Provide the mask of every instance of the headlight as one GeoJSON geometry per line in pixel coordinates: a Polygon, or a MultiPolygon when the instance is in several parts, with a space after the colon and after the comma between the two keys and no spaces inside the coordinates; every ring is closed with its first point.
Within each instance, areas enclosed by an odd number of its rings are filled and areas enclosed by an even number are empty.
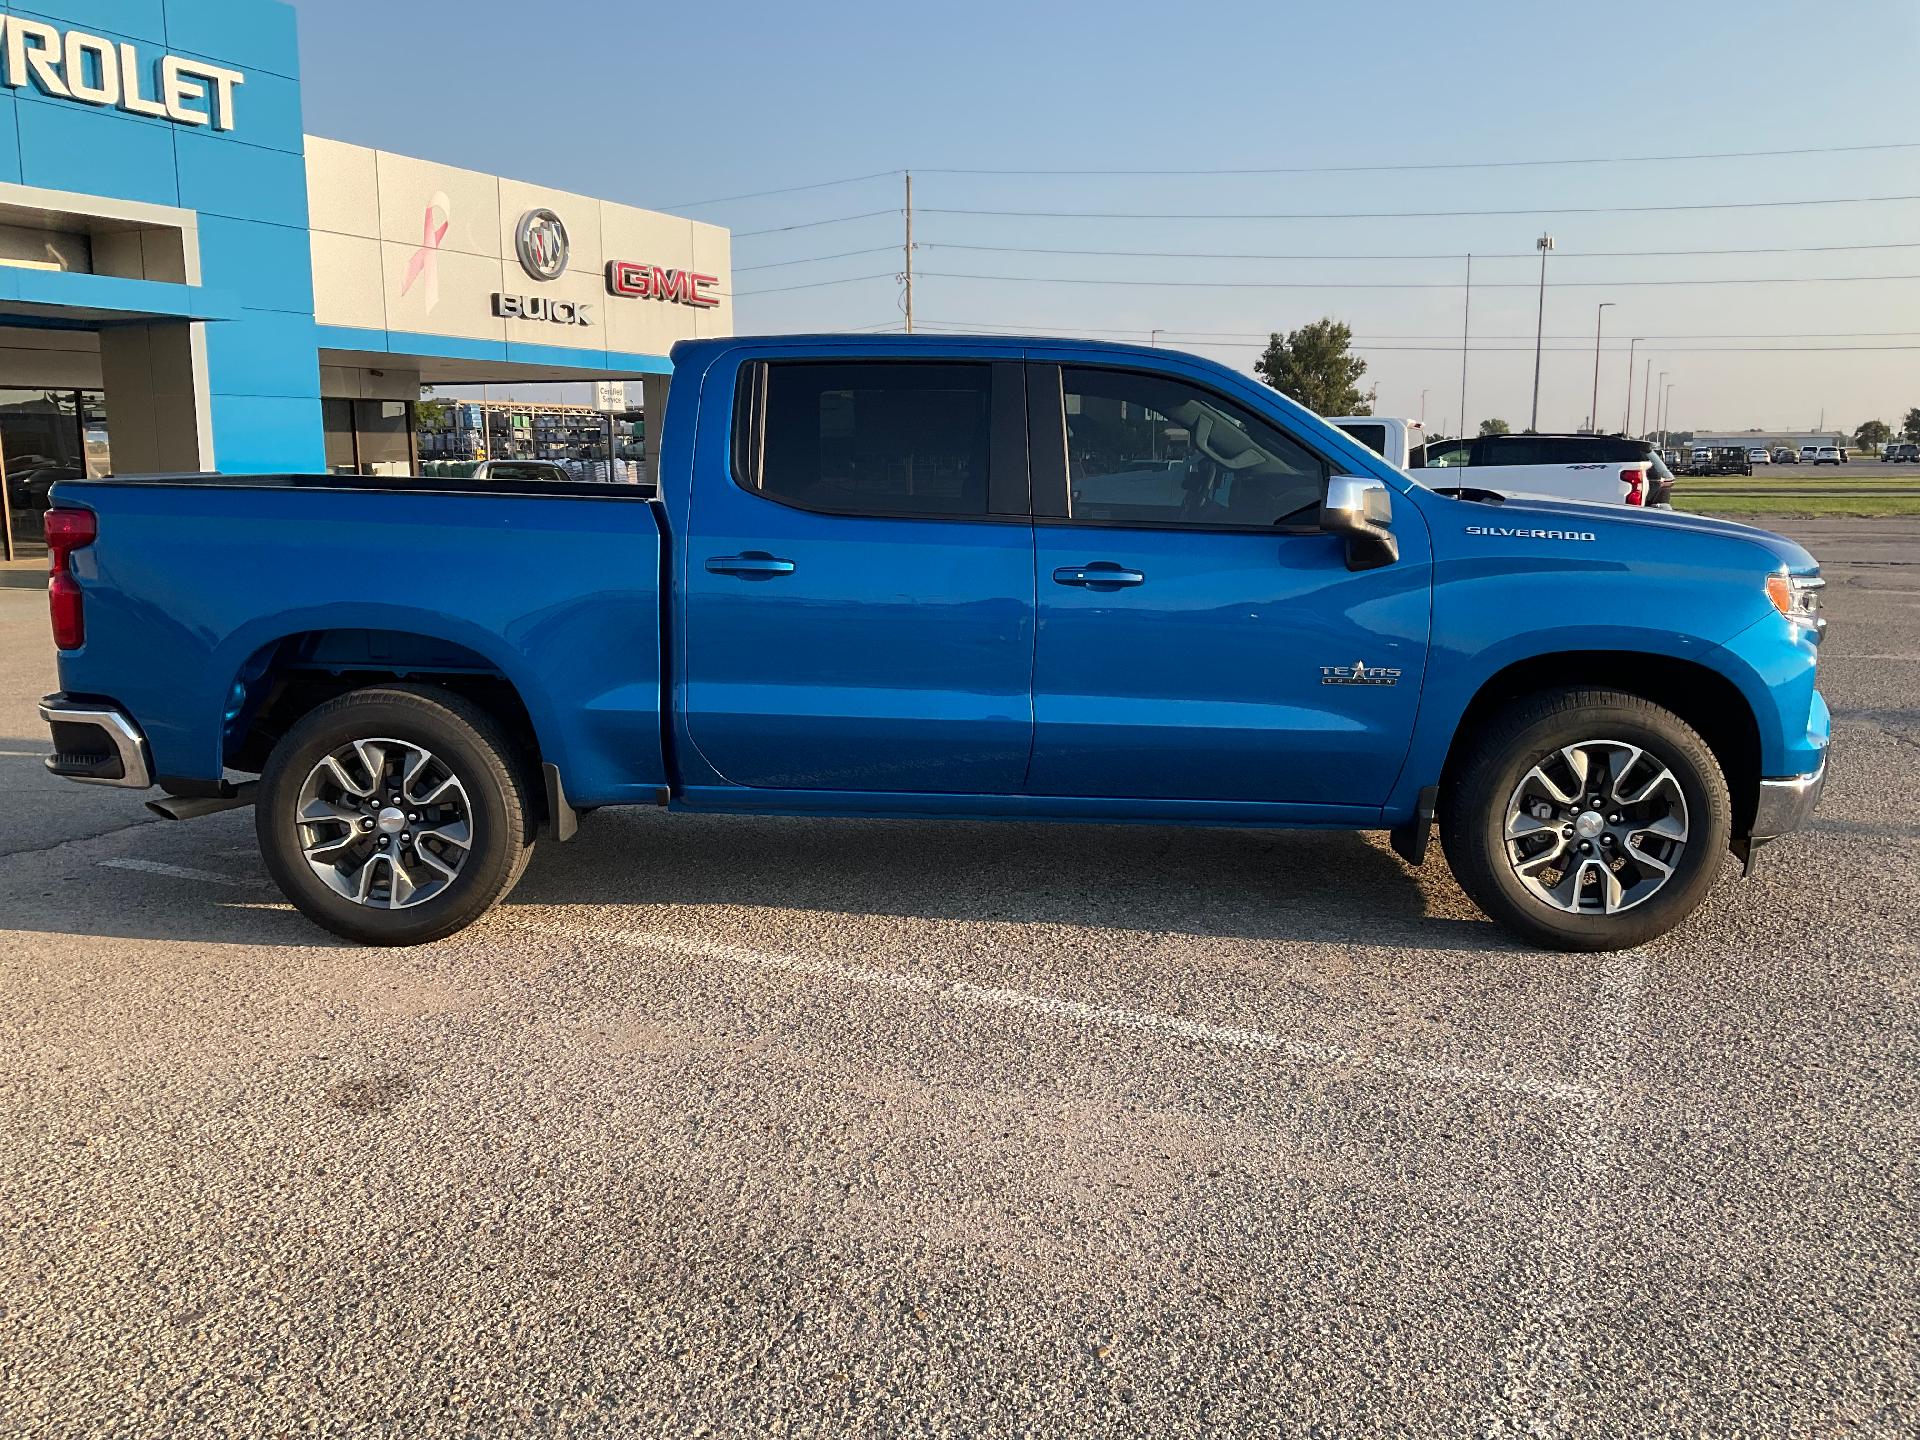
{"type": "Polygon", "coordinates": [[[1791,622],[1818,631],[1826,624],[1821,612],[1821,595],[1825,582],[1819,576],[1796,576],[1777,572],[1766,579],[1766,590],[1769,598],[1777,610],[1791,622]]]}

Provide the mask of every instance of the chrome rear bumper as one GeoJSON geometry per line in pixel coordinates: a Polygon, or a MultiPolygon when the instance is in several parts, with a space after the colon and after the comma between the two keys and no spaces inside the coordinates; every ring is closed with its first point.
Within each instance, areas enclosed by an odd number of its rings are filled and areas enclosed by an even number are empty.
{"type": "Polygon", "coordinates": [[[130,788],[148,788],[153,784],[151,758],[146,740],[130,716],[116,706],[95,701],[75,701],[60,693],[42,698],[38,713],[52,731],[54,752],[44,760],[49,772],[78,782],[130,788]]]}

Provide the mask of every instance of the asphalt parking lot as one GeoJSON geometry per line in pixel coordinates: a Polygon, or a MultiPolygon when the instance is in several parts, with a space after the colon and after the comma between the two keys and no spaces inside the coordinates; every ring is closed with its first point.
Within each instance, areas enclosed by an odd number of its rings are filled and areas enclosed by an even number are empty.
{"type": "Polygon", "coordinates": [[[1826,562],[1832,625],[1822,681],[1837,715],[1834,769],[1815,822],[1660,943],[1609,958],[1524,950],[1471,910],[1437,858],[1412,872],[1376,836],[593,815],[575,844],[543,850],[508,905],[466,934],[411,952],[335,943],[281,904],[256,858],[246,812],[180,825],[145,820],[136,797],[45,780],[31,699],[53,683],[40,596],[0,589],[0,1435],[1258,1434],[1911,1436],[1920,1425],[1916,1314],[1920,1123],[1920,520],[1787,522],[1826,562]]]}

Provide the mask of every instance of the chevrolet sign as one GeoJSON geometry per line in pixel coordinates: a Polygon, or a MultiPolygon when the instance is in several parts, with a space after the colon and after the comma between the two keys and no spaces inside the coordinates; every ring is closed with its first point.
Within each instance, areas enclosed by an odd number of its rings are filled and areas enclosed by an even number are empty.
{"type": "Polygon", "coordinates": [[[0,42],[4,42],[0,79],[15,91],[30,83],[45,95],[186,125],[229,131],[234,128],[234,90],[245,82],[244,73],[207,62],[168,54],[155,63],[142,55],[138,46],[13,15],[0,16],[0,42]]]}

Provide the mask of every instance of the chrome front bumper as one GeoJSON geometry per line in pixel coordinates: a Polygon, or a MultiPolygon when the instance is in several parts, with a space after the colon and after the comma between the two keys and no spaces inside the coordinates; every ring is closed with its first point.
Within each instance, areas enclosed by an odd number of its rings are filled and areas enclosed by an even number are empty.
{"type": "Polygon", "coordinates": [[[78,782],[130,788],[148,788],[153,784],[151,758],[146,740],[130,716],[116,706],[95,701],[77,701],[57,693],[43,698],[39,705],[39,716],[52,729],[54,753],[44,759],[49,772],[78,782]]]}
{"type": "Polygon", "coordinates": [[[1820,768],[1811,774],[1760,780],[1751,837],[1756,843],[1770,840],[1800,828],[1816,807],[1822,793],[1827,771],[1827,759],[1823,756],[1820,768]]]}

